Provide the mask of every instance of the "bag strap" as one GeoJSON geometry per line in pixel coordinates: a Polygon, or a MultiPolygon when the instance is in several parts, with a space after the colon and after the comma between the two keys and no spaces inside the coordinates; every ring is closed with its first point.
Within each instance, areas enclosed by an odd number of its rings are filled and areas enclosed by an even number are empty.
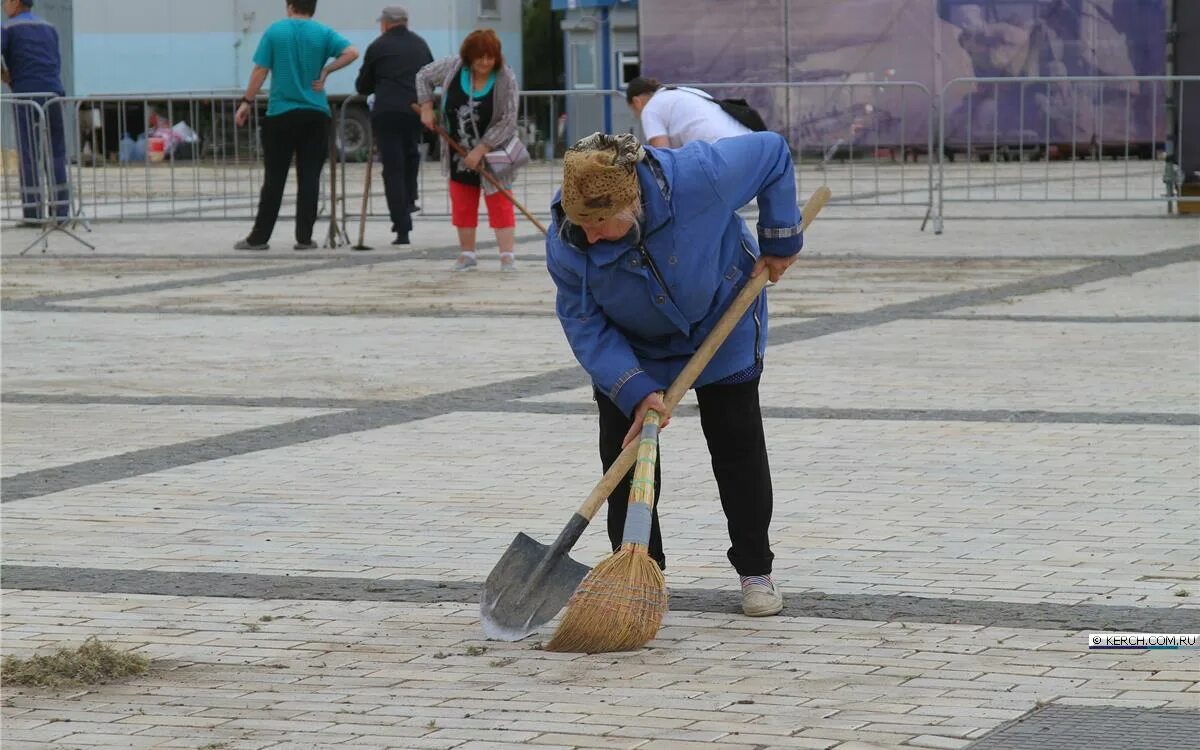
{"type": "Polygon", "coordinates": [[[718,99],[706,93],[673,86],[663,86],[664,89],[680,91],[693,94],[713,103],[738,123],[749,130],[758,132],[767,130],[765,123],[755,109],[747,104],[745,100],[731,101],[727,99],[718,99]],[[753,125],[746,121],[747,115],[740,115],[731,110],[731,108],[741,112],[747,108],[757,124],[753,125]]]}
{"type": "Polygon", "coordinates": [[[702,92],[673,85],[661,87],[665,90],[681,91],[687,93],[697,96],[711,102],[718,103],[718,100],[717,100],[706,92],[702,92]]]}

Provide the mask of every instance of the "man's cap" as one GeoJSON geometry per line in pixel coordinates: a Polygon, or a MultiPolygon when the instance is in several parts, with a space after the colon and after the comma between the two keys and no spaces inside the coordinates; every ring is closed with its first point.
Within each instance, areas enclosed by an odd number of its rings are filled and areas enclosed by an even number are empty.
{"type": "Polygon", "coordinates": [[[408,12],[403,6],[387,6],[382,9],[381,16],[376,20],[391,23],[406,23],[409,19],[408,12]]]}

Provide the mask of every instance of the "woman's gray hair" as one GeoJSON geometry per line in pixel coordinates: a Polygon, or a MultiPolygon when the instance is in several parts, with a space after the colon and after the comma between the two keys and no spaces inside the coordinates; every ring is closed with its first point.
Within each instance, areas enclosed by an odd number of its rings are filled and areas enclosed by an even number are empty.
{"type": "Polygon", "coordinates": [[[613,218],[619,218],[631,222],[634,235],[634,243],[640,243],[641,239],[641,226],[644,213],[641,201],[640,191],[637,199],[631,204],[617,213],[613,218]]]}

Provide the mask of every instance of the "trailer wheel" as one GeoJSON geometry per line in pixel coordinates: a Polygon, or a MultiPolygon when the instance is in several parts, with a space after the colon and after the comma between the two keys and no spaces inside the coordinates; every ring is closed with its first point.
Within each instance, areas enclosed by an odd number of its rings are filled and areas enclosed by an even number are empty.
{"type": "Polygon", "coordinates": [[[339,152],[346,161],[361,162],[366,161],[371,135],[371,124],[369,115],[365,108],[351,105],[346,111],[338,137],[338,144],[339,152]]]}

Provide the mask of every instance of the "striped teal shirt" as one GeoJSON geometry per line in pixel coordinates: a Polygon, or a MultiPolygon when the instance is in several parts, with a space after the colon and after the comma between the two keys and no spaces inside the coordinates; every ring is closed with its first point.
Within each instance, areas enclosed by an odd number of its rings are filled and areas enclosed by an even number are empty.
{"type": "Polygon", "coordinates": [[[273,116],[297,109],[312,109],[331,114],[325,93],[314,91],[312,86],[327,61],[340,55],[351,44],[348,40],[329,27],[310,19],[283,19],[274,23],[265,31],[253,58],[255,65],[270,69],[268,116],[273,116]]]}

